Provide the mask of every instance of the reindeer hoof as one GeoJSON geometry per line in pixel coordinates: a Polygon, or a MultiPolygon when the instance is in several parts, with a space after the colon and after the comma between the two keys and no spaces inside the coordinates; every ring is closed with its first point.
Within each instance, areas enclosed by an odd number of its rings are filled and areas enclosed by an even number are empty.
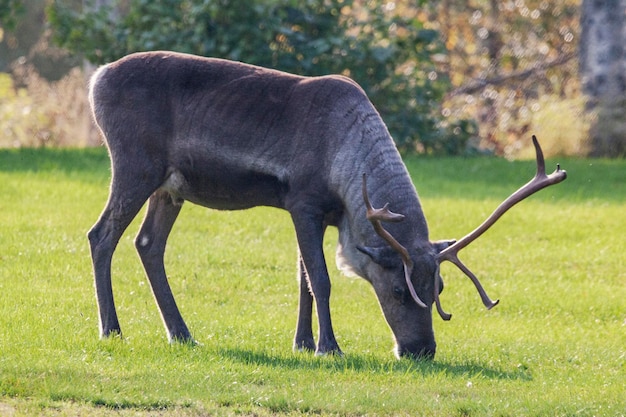
{"type": "Polygon", "coordinates": [[[123,339],[122,333],[120,328],[115,328],[117,329],[112,329],[102,330],[100,334],[100,338],[101,340],[112,339],[123,339]]]}
{"type": "Polygon", "coordinates": [[[314,352],[316,349],[315,343],[313,339],[312,338],[310,339],[296,340],[293,347],[294,351],[303,352],[314,352]]]}
{"type": "Polygon", "coordinates": [[[344,355],[340,348],[337,346],[335,346],[331,348],[324,348],[320,346],[319,345],[317,349],[315,352],[315,356],[332,356],[343,357],[344,355]]]}
{"type": "Polygon", "coordinates": [[[169,334],[168,337],[170,344],[180,344],[199,345],[191,335],[188,330],[185,331],[183,331],[172,334],[169,334]]]}
{"type": "Polygon", "coordinates": [[[193,338],[182,339],[180,338],[172,338],[174,339],[170,339],[169,343],[172,345],[176,344],[177,345],[189,346],[190,347],[203,346],[202,344],[197,341],[193,338]]]}

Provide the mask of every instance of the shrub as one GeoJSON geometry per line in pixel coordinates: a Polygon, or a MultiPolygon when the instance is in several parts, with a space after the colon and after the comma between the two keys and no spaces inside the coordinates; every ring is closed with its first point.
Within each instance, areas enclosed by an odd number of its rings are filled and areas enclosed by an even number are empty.
{"type": "Polygon", "coordinates": [[[16,86],[9,74],[0,73],[0,147],[47,146],[83,146],[91,143],[94,135],[90,119],[86,93],[86,82],[84,73],[76,67],[66,76],[57,82],[49,83],[41,78],[35,71],[25,69],[23,76],[25,88],[16,86]]]}
{"type": "Polygon", "coordinates": [[[348,0],[311,0],[298,2],[291,0],[254,0],[242,5],[241,0],[224,0],[217,2],[194,0],[166,0],[159,2],[148,0],[128,0],[123,10],[104,7],[76,12],[70,0],[55,2],[48,10],[56,41],[61,45],[95,63],[109,62],[129,53],[144,50],[164,49],[243,61],[303,75],[318,75],[336,73],[348,75],[361,85],[383,117],[399,148],[404,151],[420,151],[426,153],[463,153],[470,135],[471,123],[444,121],[438,106],[450,84],[448,78],[438,70],[437,63],[446,53],[437,31],[427,29],[414,6],[403,5],[400,11],[393,2],[369,1],[366,7],[359,2],[348,0]]]}

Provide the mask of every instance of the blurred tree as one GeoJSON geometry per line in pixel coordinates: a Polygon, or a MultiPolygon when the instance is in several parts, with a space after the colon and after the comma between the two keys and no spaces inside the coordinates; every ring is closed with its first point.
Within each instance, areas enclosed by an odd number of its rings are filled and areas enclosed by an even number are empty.
{"type": "Polygon", "coordinates": [[[580,68],[582,77],[583,91],[587,96],[587,109],[595,114],[595,121],[590,131],[591,147],[591,154],[595,156],[626,157],[626,78],[626,67],[624,63],[626,56],[624,44],[626,40],[626,21],[625,16],[626,0],[593,1],[584,0],[582,4],[582,15],[581,19],[582,33],[580,45],[580,68]]]}
{"type": "MultiPolygon", "coordinates": [[[[34,10],[27,13],[23,0],[0,0],[0,71],[5,72],[9,70],[9,65],[16,59],[27,54],[30,49],[37,41],[41,35],[43,26],[38,19],[38,11],[34,10]]],[[[43,14],[43,3],[39,8],[40,14],[43,14]]]]}
{"type": "Polygon", "coordinates": [[[135,51],[165,49],[237,60],[305,75],[340,73],[350,76],[364,88],[386,122],[401,151],[418,151],[428,153],[463,153],[469,137],[476,133],[475,125],[469,120],[444,120],[440,111],[441,99],[450,86],[446,75],[437,71],[436,56],[446,55],[437,31],[425,28],[417,7],[405,5],[399,9],[394,2],[378,0],[208,0],[125,0],[116,2],[116,7],[77,8],[68,1],[58,0],[47,10],[57,43],[95,63],[108,62],[135,51]]]}
{"type": "MultiPolygon", "coordinates": [[[[514,155],[523,143],[527,143],[534,115],[545,107],[544,97],[550,97],[552,101],[571,99],[578,96],[579,88],[576,59],[576,43],[578,39],[579,2],[575,0],[552,2],[545,0],[474,0],[470,2],[462,0],[430,1],[429,26],[441,32],[448,54],[442,64],[442,70],[446,72],[454,87],[447,96],[443,108],[443,113],[455,115],[459,118],[472,117],[478,121],[482,140],[481,147],[490,149],[499,154],[514,155]]],[[[541,139],[547,132],[537,132],[541,139]]]]}
{"type": "Polygon", "coordinates": [[[30,72],[35,71],[49,81],[56,81],[63,77],[77,62],[69,57],[66,52],[50,44],[50,31],[46,29],[45,2],[40,0],[0,0],[0,72],[10,72],[17,87],[23,86],[25,80],[30,72]]]}
{"type": "Polygon", "coordinates": [[[0,40],[2,40],[4,30],[10,30],[14,28],[18,20],[20,14],[22,14],[24,10],[24,6],[22,0],[0,0],[0,40]]]}

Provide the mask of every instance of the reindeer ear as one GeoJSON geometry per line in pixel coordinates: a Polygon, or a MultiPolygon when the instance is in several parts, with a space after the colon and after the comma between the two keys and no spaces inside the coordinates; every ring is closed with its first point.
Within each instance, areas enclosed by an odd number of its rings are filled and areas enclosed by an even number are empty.
{"type": "Polygon", "coordinates": [[[394,250],[389,247],[377,247],[361,246],[357,245],[356,248],[361,252],[371,258],[370,259],[384,268],[391,269],[400,266],[401,264],[398,254],[394,250]]]}
{"type": "Polygon", "coordinates": [[[455,243],[457,241],[453,239],[451,240],[442,240],[431,242],[436,251],[436,253],[439,253],[455,243]]]}

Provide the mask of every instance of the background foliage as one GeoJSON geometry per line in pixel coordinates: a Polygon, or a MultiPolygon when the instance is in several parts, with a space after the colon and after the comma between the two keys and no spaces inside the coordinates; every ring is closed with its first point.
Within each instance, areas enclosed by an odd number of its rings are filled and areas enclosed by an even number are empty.
{"type": "Polygon", "coordinates": [[[584,101],[581,95],[577,55],[579,38],[580,4],[575,0],[566,0],[554,2],[543,0],[518,0],[514,1],[476,0],[470,2],[458,0],[431,1],[429,23],[440,32],[448,53],[445,69],[454,87],[447,93],[442,112],[460,117],[472,117],[481,127],[481,146],[491,149],[498,155],[516,156],[528,144],[528,134],[535,133],[548,145],[546,151],[551,154],[580,155],[586,153],[585,144],[587,127],[584,122],[584,101]]]}
{"type": "Polygon", "coordinates": [[[17,17],[23,10],[23,3],[19,0],[0,0],[0,22],[2,22],[2,26],[8,29],[13,29],[15,26],[17,21],[17,17]]]}
{"type": "MultiPolygon", "coordinates": [[[[142,0],[0,0],[0,72],[10,73],[13,87],[20,94],[32,94],[31,80],[50,79],[50,91],[61,88],[58,81],[85,57],[99,64],[135,50],[166,48],[243,60],[308,75],[343,72],[361,83],[382,113],[402,151],[458,153],[476,149],[513,158],[530,156],[529,134],[538,134],[548,155],[614,155],[600,152],[588,137],[609,134],[607,126],[588,104],[594,99],[581,92],[580,47],[588,37],[581,30],[581,21],[602,21],[598,16],[586,16],[578,1],[514,0],[444,0],[440,1],[376,0],[255,0],[249,3],[235,0],[194,0],[153,2],[142,0]],[[52,38],[69,48],[57,47],[52,38]]],[[[87,111],[79,124],[70,117],[55,122],[81,126],[79,131],[63,136],[50,136],[43,144],[99,144],[98,134],[84,132],[82,126],[91,122],[87,111]]],[[[12,123],[34,124],[32,127],[12,126],[9,131],[36,131],[37,124],[32,117],[13,117],[12,123]]],[[[31,137],[4,137],[0,137],[0,146],[39,143],[31,137]]],[[[46,108],[48,103],[32,100],[35,107],[46,108]]],[[[75,97],[80,95],[60,92],[56,96],[75,97]]],[[[0,113],[4,104],[12,98],[2,96],[0,113]]],[[[84,65],[87,78],[93,66],[84,65]]]]}
{"type": "Polygon", "coordinates": [[[116,7],[101,7],[88,10],[72,7],[70,3],[56,2],[49,9],[50,21],[55,30],[55,40],[70,51],[81,54],[94,63],[109,62],[134,51],[164,49],[243,61],[305,75],[344,74],[356,80],[365,90],[382,115],[401,150],[418,150],[430,153],[463,153],[470,136],[476,133],[475,126],[467,120],[444,124],[439,109],[444,94],[449,88],[449,79],[437,71],[437,55],[446,54],[437,31],[427,28],[417,17],[417,9],[406,7],[399,12],[393,3],[372,0],[366,4],[350,0],[256,0],[252,1],[232,0],[208,1],[201,0],[167,1],[131,0],[116,7]]]}

